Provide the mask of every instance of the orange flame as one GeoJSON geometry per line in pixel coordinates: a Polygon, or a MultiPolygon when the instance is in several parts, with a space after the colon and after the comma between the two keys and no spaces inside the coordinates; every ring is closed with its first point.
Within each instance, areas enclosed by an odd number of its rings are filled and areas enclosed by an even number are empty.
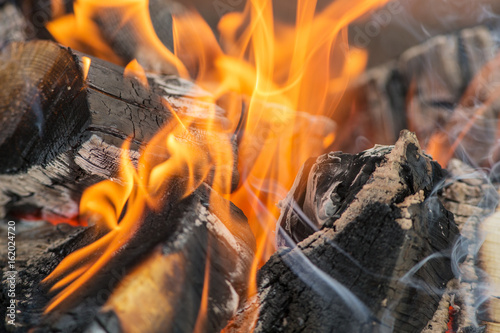
{"type": "MultiPolygon", "coordinates": [[[[251,275],[249,293],[256,293],[256,272],[275,250],[274,235],[279,210],[276,203],[286,195],[299,168],[307,158],[321,154],[326,147],[335,141],[335,123],[330,119],[350,79],[364,69],[367,59],[366,51],[347,49],[347,27],[352,21],[389,0],[337,0],[321,12],[316,12],[316,0],[298,0],[295,26],[273,20],[272,2],[267,0],[249,0],[243,13],[229,13],[219,23],[220,43],[212,34],[209,26],[194,12],[185,12],[173,17],[173,27],[175,55],[158,42],[147,12],[148,5],[146,0],[111,1],[103,5],[97,0],[78,0],[75,4],[75,15],[63,17],[49,24],[49,31],[62,43],[120,64],[124,63],[102,36],[94,18],[109,8],[121,11],[122,25],[130,24],[140,30],[144,45],[183,75],[191,74],[199,85],[213,93],[213,102],[223,105],[239,143],[238,162],[241,179],[237,190],[226,196],[245,212],[257,240],[258,248],[251,275]]],[[[68,256],[44,282],[56,282],[54,289],[63,288],[46,310],[52,310],[93,277],[127,241],[139,226],[144,208],[160,209],[162,197],[174,176],[188,178],[183,194],[188,195],[213,171],[212,187],[221,193],[230,193],[232,172],[226,166],[232,166],[233,153],[231,140],[211,140],[207,134],[206,143],[198,146],[190,131],[193,120],[171,112],[177,118],[151,140],[135,167],[127,153],[129,145],[124,145],[119,182],[105,181],[91,187],[85,192],[81,202],[80,214],[95,222],[107,234],[91,245],[68,256]]],[[[216,125],[209,121],[207,132],[213,131],[216,125]]]]}
{"type": "Polygon", "coordinates": [[[83,75],[83,81],[86,81],[88,75],[89,69],[90,71],[91,59],[88,57],[84,56],[83,58],[82,56],[83,68],[82,67],[83,75]]]}
{"type": "Polygon", "coordinates": [[[101,30],[103,24],[99,21],[108,21],[108,17],[100,15],[111,13],[112,17],[119,16],[120,20],[117,27],[111,27],[113,31],[126,28],[132,29],[131,35],[138,34],[130,43],[137,44],[137,52],[136,57],[140,55],[147,59],[148,54],[153,54],[157,57],[154,61],[163,60],[164,64],[170,65],[169,70],[176,72],[180,75],[186,77],[187,73],[186,69],[179,59],[172,54],[162,43],[156,34],[150,19],[147,0],[113,0],[109,1],[89,0],[74,1],[74,14],[64,16],[48,23],[47,28],[56,40],[63,44],[106,60],[125,66],[131,59],[124,59],[109,45],[111,36],[104,36],[101,30]]]}
{"type": "Polygon", "coordinates": [[[144,87],[148,88],[149,86],[147,77],[145,71],[142,66],[138,63],[137,59],[134,59],[125,67],[124,74],[125,77],[133,77],[137,79],[144,87]]]}

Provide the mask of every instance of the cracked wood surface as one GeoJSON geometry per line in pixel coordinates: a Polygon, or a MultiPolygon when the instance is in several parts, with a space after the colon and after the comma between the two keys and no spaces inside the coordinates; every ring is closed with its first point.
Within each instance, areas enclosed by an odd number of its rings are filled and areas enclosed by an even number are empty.
{"type": "Polygon", "coordinates": [[[453,276],[449,256],[449,252],[458,233],[452,214],[444,208],[433,189],[444,178],[444,173],[439,166],[421,151],[415,135],[403,131],[395,147],[378,147],[354,156],[338,153],[330,153],[319,158],[311,168],[296,179],[296,186],[282,203],[281,225],[284,229],[279,238],[285,247],[272,256],[259,272],[259,294],[245,306],[229,327],[230,332],[250,331],[248,318],[257,318],[255,332],[285,331],[290,332],[419,332],[433,316],[448,282],[453,276]],[[308,219],[312,227],[308,236],[304,227],[296,234],[297,227],[308,219]],[[323,177],[320,188],[314,181],[323,177]],[[294,246],[291,235],[300,242],[294,246]],[[294,197],[306,198],[302,201],[296,202],[294,197]],[[295,223],[287,223],[295,215],[295,223]],[[350,171],[357,175],[345,177],[350,171]]]}

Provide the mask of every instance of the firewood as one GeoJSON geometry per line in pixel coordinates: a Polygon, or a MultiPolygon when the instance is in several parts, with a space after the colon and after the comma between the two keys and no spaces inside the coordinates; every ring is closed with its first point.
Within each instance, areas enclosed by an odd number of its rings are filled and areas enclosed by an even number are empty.
{"type": "MultiPolygon", "coordinates": [[[[167,61],[146,42],[144,36],[144,26],[138,26],[134,24],[135,19],[146,17],[138,13],[138,8],[142,6],[146,10],[155,35],[165,48],[174,53],[172,15],[179,15],[187,10],[181,3],[169,0],[151,0],[143,3],[125,3],[120,6],[106,6],[106,3],[98,4],[90,4],[90,8],[101,5],[107,9],[92,13],[91,20],[100,29],[100,37],[109,47],[109,53],[100,53],[92,52],[93,46],[87,44],[87,41],[79,40],[73,36],[71,42],[73,46],[79,50],[123,66],[136,58],[147,71],[168,74],[177,74],[176,69],[170,65],[167,61]],[[127,7],[132,9],[134,15],[130,15],[130,11],[122,10],[127,7]]],[[[73,0],[57,0],[56,2],[48,0],[28,0],[19,4],[25,17],[25,25],[29,27],[31,37],[52,40],[57,40],[66,45],[69,41],[59,39],[57,32],[51,35],[50,23],[59,19],[65,15],[74,15],[73,0]]]]}
{"type": "MultiPolygon", "coordinates": [[[[124,66],[134,59],[137,59],[147,71],[168,74],[178,74],[176,69],[169,64],[156,49],[151,47],[144,35],[146,32],[143,26],[134,25],[135,17],[131,17],[129,13],[124,13],[120,7],[116,8],[110,7],[105,10],[99,11],[94,14],[93,20],[97,25],[103,39],[119,59],[118,64],[124,66]],[[125,21],[122,17],[126,17],[125,21]]],[[[166,49],[174,53],[173,30],[172,25],[173,23],[172,14],[180,13],[185,10],[181,3],[165,0],[153,0],[145,3],[143,8],[148,11],[150,21],[153,27],[154,32],[166,49]]],[[[139,3],[134,3],[134,12],[140,7],[139,3]]],[[[99,56],[110,56],[106,54],[99,56]]],[[[126,3],[123,7],[127,7],[126,3]]]]}
{"type": "Polygon", "coordinates": [[[374,331],[419,332],[433,315],[448,282],[453,276],[450,260],[450,251],[458,232],[451,213],[444,208],[433,189],[445,177],[442,169],[421,151],[415,135],[403,131],[395,147],[379,146],[354,156],[336,152],[321,156],[315,161],[309,161],[297,178],[293,189],[281,204],[282,212],[279,222],[282,229],[278,236],[280,242],[292,248],[281,248],[260,270],[258,278],[258,295],[247,304],[228,328],[230,332],[248,331],[253,316],[256,320],[255,332],[284,331],[290,332],[306,331],[317,332],[370,332],[374,331]],[[309,228],[300,227],[309,223],[309,228]],[[293,239],[299,243],[294,247],[293,239]]]}
{"type": "MultiPolygon", "coordinates": [[[[9,82],[0,93],[0,122],[4,129],[0,135],[0,218],[8,215],[28,215],[48,219],[71,219],[77,212],[77,207],[82,191],[90,185],[104,179],[116,178],[119,166],[119,159],[124,141],[131,137],[131,158],[136,160],[145,145],[162,127],[174,120],[172,112],[193,117],[196,121],[190,128],[192,145],[206,149],[208,136],[215,140],[229,140],[228,127],[230,123],[222,109],[211,103],[195,99],[210,97],[207,93],[190,82],[174,76],[147,76],[149,88],[142,85],[136,78],[123,78],[123,68],[92,57],[86,81],[82,72],[84,55],[48,41],[36,41],[24,43],[11,43],[0,56],[0,77],[3,82],[9,82]],[[209,110],[215,110],[213,130],[209,132],[204,128],[209,110]]],[[[233,172],[233,187],[239,182],[234,165],[227,165],[233,172]]]]}
{"type": "Polygon", "coordinates": [[[480,227],[480,236],[485,239],[479,251],[478,256],[479,266],[482,270],[481,275],[483,284],[487,287],[480,295],[482,297],[478,316],[481,324],[485,326],[485,332],[490,333],[495,333],[500,331],[500,247],[499,239],[500,223],[500,211],[497,212],[483,221],[480,227]]]}
{"type": "Polygon", "coordinates": [[[403,53],[396,59],[369,69],[359,78],[352,83],[336,115],[342,140],[337,140],[337,145],[332,148],[349,152],[357,151],[375,143],[382,144],[389,144],[394,141],[399,131],[405,128],[415,131],[423,146],[427,145],[433,132],[448,123],[456,107],[462,100],[462,96],[473,79],[487,62],[494,58],[500,48],[495,32],[484,26],[465,29],[452,34],[436,36],[419,45],[414,46],[403,53]],[[355,139],[361,136],[365,138],[363,143],[355,139]]]}
{"type": "Polygon", "coordinates": [[[452,212],[460,232],[460,237],[454,245],[451,259],[454,270],[455,278],[450,281],[434,315],[422,331],[422,333],[444,332],[450,328],[455,332],[483,332],[485,324],[478,311],[478,305],[482,303],[484,299],[481,291],[485,283],[482,268],[478,266],[478,251],[482,243],[481,229],[487,219],[495,210],[498,200],[495,187],[489,180],[486,174],[479,170],[475,170],[465,163],[454,159],[449,162],[447,179],[442,185],[440,197],[445,208],[452,212]]]}
{"type": "MultiPolygon", "coordinates": [[[[233,315],[246,298],[248,276],[255,248],[255,241],[245,217],[240,210],[205,185],[181,201],[176,201],[177,194],[173,190],[164,200],[163,208],[160,212],[146,211],[138,229],[127,245],[115,253],[112,259],[100,273],[72,299],[46,316],[41,314],[51,295],[46,292],[49,285],[40,285],[40,281],[69,253],[89,244],[99,236],[93,228],[74,228],[69,231],[65,225],[58,242],[40,243],[43,249],[34,255],[21,251],[16,264],[18,272],[18,314],[16,320],[20,327],[38,332],[77,331],[95,331],[192,332],[198,320],[202,323],[200,332],[214,332],[220,330],[233,315]],[[206,313],[201,313],[203,288],[207,288],[206,313]],[[204,281],[206,272],[208,272],[208,281],[204,281]]],[[[0,299],[7,300],[5,288],[0,299]]],[[[5,249],[1,249],[2,259],[6,258],[5,249]]],[[[6,286],[5,275],[2,279],[2,286],[6,286]]],[[[54,237],[59,233],[54,228],[54,237]]],[[[20,241],[20,246],[28,246],[20,241]]]]}

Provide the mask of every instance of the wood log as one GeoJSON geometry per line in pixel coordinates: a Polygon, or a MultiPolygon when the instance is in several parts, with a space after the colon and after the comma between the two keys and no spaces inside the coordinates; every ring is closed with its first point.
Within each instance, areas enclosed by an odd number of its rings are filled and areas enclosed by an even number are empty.
{"type": "MultiPolygon", "coordinates": [[[[151,45],[149,36],[144,36],[147,32],[144,26],[138,24],[141,20],[144,14],[148,15],[156,36],[166,49],[174,53],[173,28],[173,23],[172,14],[179,14],[186,10],[181,3],[168,0],[152,0],[144,4],[143,10],[148,11],[135,16],[131,16],[127,9],[122,9],[129,7],[135,12],[142,6],[137,4],[125,4],[121,7],[109,7],[104,10],[94,13],[93,20],[97,25],[103,39],[110,48],[120,60],[117,64],[124,66],[135,58],[147,71],[166,74],[178,74],[176,69],[170,64],[165,59],[157,49],[151,45]]],[[[90,51],[94,47],[90,45],[82,45],[81,51],[90,51]]],[[[92,54],[110,61],[109,54],[92,54]]]]}
{"type": "Polygon", "coordinates": [[[481,324],[484,325],[486,333],[493,333],[500,332],[500,273],[499,269],[500,265],[500,246],[499,242],[500,220],[500,211],[497,211],[496,213],[484,220],[480,227],[480,238],[484,240],[478,254],[478,259],[480,270],[481,283],[483,284],[482,292],[478,292],[479,296],[477,302],[479,305],[478,318],[481,324]]]}
{"type": "MultiPolygon", "coordinates": [[[[375,143],[388,144],[395,141],[398,132],[406,127],[416,133],[422,145],[427,146],[434,132],[447,125],[455,109],[462,100],[462,96],[474,78],[489,61],[493,59],[498,52],[499,45],[497,36],[498,32],[494,27],[478,26],[479,27],[464,29],[452,34],[436,36],[419,45],[412,47],[403,53],[396,59],[368,70],[359,78],[353,82],[347,92],[344,100],[336,113],[340,139],[332,149],[338,149],[347,152],[356,152],[362,149],[367,149],[375,143]]],[[[475,138],[480,130],[469,136],[475,138]]],[[[470,113],[465,117],[460,118],[470,120],[470,113]]],[[[469,153],[475,153],[473,148],[469,153]]],[[[446,129],[447,134],[451,131],[446,129]]]]}
{"type": "MultiPolygon", "coordinates": [[[[17,1],[17,6],[16,10],[24,15],[25,25],[30,33],[31,38],[51,39],[50,33],[46,29],[46,25],[50,22],[59,18],[65,15],[74,13],[73,1],[69,0],[28,0],[24,1],[17,1]]],[[[167,48],[173,51],[172,27],[172,20],[171,13],[182,9],[182,5],[169,0],[149,0],[148,5],[151,21],[159,38],[167,48]]],[[[109,40],[111,44],[119,44],[116,40],[117,36],[112,36],[109,30],[113,28],[116,30],[119,26],[111,15],[111,21],[107,23],[103,22],[99,17],[95,17],[95,21],[108,26],[104,26],[104,30],[105,38],[109,40]]],[[[132,52],[136,49],[130,44],[134,41],[126,41],[122,38],[117,37],[129,46],[124,47],[120,45],[116,46],[124,52],[132,52]]],[[[108,7],[112,13],[113,7],[108,7]]],[[[136,38],[139,36],[130,36],[129,37],[136,38]]],[[[133,55],[128,61],[134,59],[133,55]]]]}
{"type": "MultiPolygon", "coordinates": [[[[217,194],[206,185],[202,185],[193,194],[177,202],[175,190],[165,197],[163,207],[160,212],[145,211],[142,221],[137,221],[140,226],[128,243],[116,253],[108,264],[85,286],[62,306],[47,315],[41,313],[52,295],[46,291],[50,285],[41,285],[40,281],[64,258],[72,252],[93,242],[99,235],[94,228],[75,228],[63,227],[63,233],[58,234],[56,227],[47,227],[50,235],[59,241],[45,242],[45,233],[36,238],[32,233],[19,231],[18,237],[19,251],[16,267],[18,272],[17,285],[17,328],[37,332],[107,332],[130,331],[157,332],[192,332],[198,320],[202,323],[200,332],[214,332],[220,330],[233,315],[246,298],[249,271],[253,260],[255,241],[245,217],[240,210],[217,194]],[[202,297],[207,288],[206,312],[202,313],[202,297]]],[[[4,287],[1,299],[3,310],[8,299],[4,287]]],[[[2,278],[2,287],[7,286],[5,273],[2,278]]],[[[2,248],[2,261],[6,261],[6,251],[2,248]]]]}
{"type": "Polygon", "coordinates": [[[357,47],[366,47],[369,53],[369,66],[382,64],[388,60],[396,58],[408,49],[422,43],[430,38],[440,35],[452,34],[463,29],[483,25],[498,26],[497,18],[500,11],[500,4],[494,0],[481,0],[477,2],[450,2],[446,0],[407,0],[409,1],[390,2],[381,8],[361,17],[350,25],[349,41],[357,47]]]}
{"type": "MultiPolygon", "coordinates": [[[[231,140],[230,124],[222,109],[210,103],[196,99],[209,97],[209,94],[185,80],[172,76],[151,75],[147,77],[149,89],[142,85],[136,78],[123,78],[123,68],[92,57],[87,79],[83,78],[82,68],[83,54],[70,50],[48,41],[37,41],[25,43],[11,43],[0,56],[0,80],[10,83],[0,92],[0,120],[5,129],[0,135],[0,218],[8,215],[29,215],[45,219],[70,219],[75,216],[82,191],[90,185],[104,179],[116,178],[119,167],[119,159],[124,141],[131,137],[131,149],[129,154],[133,160],[137,159],[144,146],[159,130],[173,119],[171,110],[182,116],[187,114],[195,119],[189,130],[191,134],[185,139],[208,154],[207,143],[231,140]],[[206,131],[207,114],[212,113],[215,113],[213,131],[206,131]]],[[[226,167],[233,172],[233,188],[238,184],[237,169],[230,161],[226,167]]],[[[235,153],[236,145],[233,139],[233,148],[235,153]]]]}
{"type": "Polygon", "coordinates": [[[228,327],[229,332],[249,331],[253,323],[256,332],[282,331],[293,332],[305,331],[324,332],[376,332],[380,331],[419,332],[432,317],[448,282],[453,276],[450,260],[450,251],[458,233],[452,214],[444,208],[433,189],[445,177],[442,168],[421,152],[416,136],[403,131],[395,147],[377,147],[354,156],[340,153],[332,153],[319,157],[308,170],[306,165],[288,196],[281,204],[279,241],[288,246],[293,246],[292,238],[300,243],[292,248],[281,248],[261,269],[258,276],[258,294],[228,327]],[[303,224],[309,224],[310,231],[299,227],[303,224]]]}
{"type": "Polygon", "coordinates": [[[153,72],[165,74],[178,74],[176,69],[167,62],[161,52],[151,45],[149,36],[145,37],[146,31],[143,19],[148,18],[155,34],[159,41],[167,49],[174,53],[173,30],[172,26],[173,22],[172,15],[180,15],[188,10],[181,3],[170,0],[152,0],[142,3],[124,3],[119,6],[106,6],[106,3],[96,4],[82,2],[78,4],[80,10],[78,15],[89,15],[91,20],[99,30],[100,34],[96,38],[101,38],[109,47],[106,53],[98,49],[81,36],[81,32],[70,23],[66,16],[75,15],[73,1],[67,0],[27,0],[18,4],[24,15],[31,38],[36,38],[56,41],[88,54],[113,62],[118,65],[124,66],[135,59],[149,72],[153,72]],[[64,26],[55,25],[59,28],[52,31],[51,23],[60,19],[68,25],[64,26]],[[73,35],[67,36],[66,29],[73,29],[73,35]],[[93,11],[98,5],[107,10],[93,11]],[[138,12],[144,10],[143,14],[138,12]]]}
{"type": "Polygon", "coordinates": [[[484,277],[478,264],[478,251],[481,246],[482,239],[480,232],[485,219],[494,212],[498,199],[494,185],[489,181],[488,176],[479,170],[475,170],[463,162],[453,158],[449,164],[448,169],[449,173],[440,193],[440,197],[446,209],[453,213],[455,220],[460,231],[460,237],[454,245],[451,259],[455,278],[450,281],[437,309],[435,314],[422,331],[424,333],[443,332],[449,329],[455,332],[484,332],[485,324],[478,311],[478,307],[483,301],[482,291],[484,286],[484,277]]]}

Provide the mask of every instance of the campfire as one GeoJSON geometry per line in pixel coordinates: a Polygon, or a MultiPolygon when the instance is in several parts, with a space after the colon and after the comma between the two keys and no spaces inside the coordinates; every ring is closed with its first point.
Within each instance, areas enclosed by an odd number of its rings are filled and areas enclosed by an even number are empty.
{"type": "Polygon", "coordinates": [[[0,157],[1,303],[5,320],[0,331],[17,332],[496,332],[500,330],[500,260],[498,194],[500,190],[497,98],[500,73],[498,6],[491,1],[467,6],[438,1],[426,6],[440,15],[426,17],[415,1],[381,0],[284,1],[280,0],[216,1],[130,0],[31,0],[0,4],[0,125],[0,157]],[[390,49],[381,49],[385,40],[394,42],[390,49]]]}

